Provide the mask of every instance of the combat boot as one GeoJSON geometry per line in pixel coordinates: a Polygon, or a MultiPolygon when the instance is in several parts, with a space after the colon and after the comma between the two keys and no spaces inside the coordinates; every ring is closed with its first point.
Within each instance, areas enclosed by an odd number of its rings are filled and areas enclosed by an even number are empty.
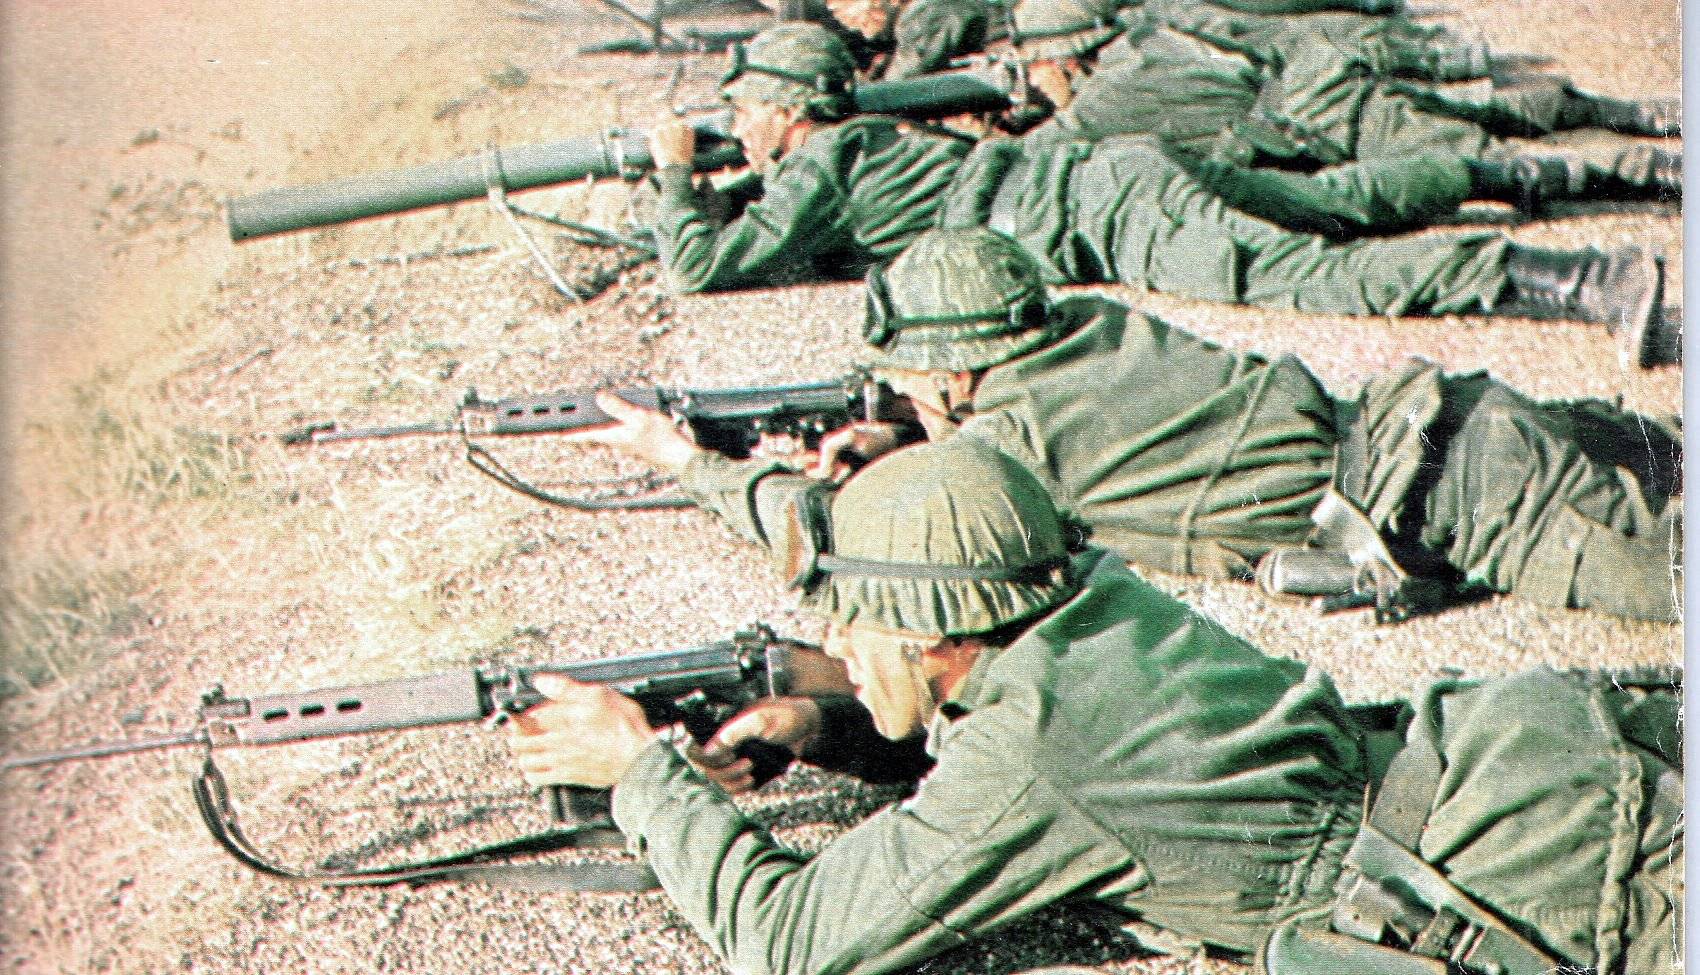
{"type": "Polygon", "coordinates": [[[1668,200],[1680,199],[1682,195],[1683,165],[1681,153],[1646,144],[1637,144],[1617,154],[1610,163],[1610,172],[1590,181],[1591,187],[1601,195],[1609,195],[1613,193],[1649,194],[1668,200]]]}
{"type": "Polygon", "coordinates": [[[1680,200],[1682,193],[1682,154],[1642,143],[1619,152],[1606,163],[1591,162],[1575,154],[1549,153],[1495,154],[1469,162],[1475,196],[1509,203],[1525,215],[1537,215],[1543,205],[1555,201],[1605,199],[1635,199],[1680,200]]]}
{"type": "Polygon", "coordinates": [[[1664,365],[1680,365],[1682,361],[1682,323],[1680,318],[1672,319],[1656,313],[1641,331],[1629,330],[1620,337],[1620,360],[1626,364],[1633,364],[1644,369],[1664,365]]]}
{"type": "Polygon", "coordinates": [[[1468,165],[1471,173],[1473,197],[1509,203],[1524,215],[1536,215],[1547,201],[1577,198],[1586,190],[1586,169],[1559,157],[1528,155],[1511,155],[1495,158],[1470,159],[1468,165]]]}
{"type": "Polygon", "coordinates": [[[1681,120],[1680,100],[1675,98],[1658,98],[1641,101],[1615,98],[1572,89],[1567,92],[1563,115],[1565,128],[1598,127],[1626,135],[1656,137],[1680,136],[1681,120]]]}
{"type": "Polygon", "coordinates": [[[1648,343],[1656,341],[1660,333],[1653,321],[1662,313],[1663,261],[1642,247],[1630,246],[1605,253],[1591,248],[1575,251],[1556,251],[1511,244],[1506,251],[1507,288],[1493,309],[1496,314],[1544,319],[1563,319],[1603,324],[1611,334],[1622,334],[1619,357],[1624,366],[1640,365],[1645,361],[1648,343]]]}

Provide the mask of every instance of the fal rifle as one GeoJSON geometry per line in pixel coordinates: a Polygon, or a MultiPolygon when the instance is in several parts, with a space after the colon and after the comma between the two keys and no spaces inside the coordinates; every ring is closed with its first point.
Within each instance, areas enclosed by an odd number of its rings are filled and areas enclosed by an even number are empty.
{"type": "Polygon", "coordinates": [[[618,54],[655,54],[720,53],[737,44],[746,43],[759,33],[758,29],[711,31],[688,27],[679,33],[676,40],[633,37],[623,38],[580,46],[577,50],[578,55],[618,54]]]}
{"type": "MultiPolygon", "coordinates": [[[[704,742],[728,719],[764,696],[841,696],[854,691],[842,666],[812,645],[776,636],[769,627],[759,624],[728,639],[686,649],[556,665],[471,667],[422,676],[291,693],[233,697],[216,685],[203,695],[195,725],[174,734],[9,757],[0,763],[0,771],[136,752],[194,746],[204,748],[206,758],[193,783],[197,807],[212,836],[224,850],[251,869],[281,879],[347,886],[473,879],[559,889],[648,889],[653,876],[628,864],[506,864],[513,856],[604,844],[617,837],[607,817],[606,791],[554,786],[544,790],[545,807],[556,827],[548,832],[447,857],[379,869],[297,871],[273,864],[242,833],[226,782],[214,762],[214,749],[262,746],[469,722],[499,723],[546,700],[532,686],[537,673],[561,674],[577,681],[608,686],[638,701],[654,728],[682,723],[697,742],[704,742]]],[[[757,740],[738,748],[752,762],[758,784],[782,773],[792,757],[786,748],[757,740]]]]}
{"type": "MultiPolygon", "coordinates": [[[[611,391],[624,401],[669,415],[700,446],[736,459],[746,458],[761,442],[783,437],[807,450],[815,450],[824,434],[860,420],[893,420],[895,396],[863,372],[835,380],[768,387],[691,389],[670,387],[624,388],[611,391]]],[[[460,436],[468,464],[506,487],[546,503],[587,511],[686,507],[691,500],[652,481],[641,496],[581,497],[546,492],[509,471],[476,438],[565,433],[614,423],[595,403],[595,390],[581,389],[487,401],[470,389],[451,421],[344,429],[334,423],[318,423],[283,435],[286,444],[315,444],[422,436],[460,436]]],[[[916,427],[911,439],[921,439],[916,427]]]]}
{"type": "MultiPolygon", "coordinates": [[[[226,208],[230,237],[237,242],[281,233],[400,213],[486,197],[505,199],[506,193],[596,178],[636,179],[654,168],[645,131],[613,130],[603,136],[508,148],[492,147],[483,154],[383,173],[302,186],[278,188],[230,200],[226,208]]],[[[974,68],[859,86],[854,92],[855,112],[935,119],[970,112],[1002,111],[1021,100],[1024,88],[1019,71],[1006,61],[974,68]]],[[[711,171],[743,163],[742,150],[731,136],[729,112],[694,121],[700,144],[692,167],[698,171],[711,171]]]]}

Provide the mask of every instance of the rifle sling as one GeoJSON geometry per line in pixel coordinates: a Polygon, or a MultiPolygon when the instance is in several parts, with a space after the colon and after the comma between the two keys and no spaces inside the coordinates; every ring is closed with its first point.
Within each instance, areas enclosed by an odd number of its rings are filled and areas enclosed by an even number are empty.
{"type": "Polygon", "coordinates": [[[691,507],[696,503],[680,491],[663,492],[641,497],[578,497],[552,493],[537,487],[514,474],[502,465],[488,449],[468,439],[465,444],[467,461],[472,467],[502,486],[539,502],[584,512],[673,509],[691,507]]]}
{"type": "Polygon", "coordinates": [[[634,892],[655,889],[660,884],[646,862],[510,863],[510,859],[572,848],[605,847],[621,843],[619,832],[607,821],[572,826],[441,857],[377,869],[342,871],[295,871],[269,862],[243,834],[225,781],[209,752],[192,786],[199,814],[216,842],[235,859],[259,873],[282,880],[334,887],[379,886],[402,883],[412,886],[447,880],[480,882],[530,892],[634,892]]]}

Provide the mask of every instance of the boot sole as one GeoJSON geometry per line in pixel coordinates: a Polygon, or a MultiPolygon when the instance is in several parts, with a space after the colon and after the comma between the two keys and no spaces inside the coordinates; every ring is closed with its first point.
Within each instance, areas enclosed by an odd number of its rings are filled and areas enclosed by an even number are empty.
{"type": "Polygon", "coordinates": [[[1626,370],[1632,368],[1645,369],[1657,364],[1658,319],[1662,317],[1664,274],[1665,263],[1663,257],[1655,255],[1646,264],[1649,280],[1633,310],[1633,317],[1619,326],[1625,333],[1620,336],[1619,351],[1620,366],[1626,370]]]}

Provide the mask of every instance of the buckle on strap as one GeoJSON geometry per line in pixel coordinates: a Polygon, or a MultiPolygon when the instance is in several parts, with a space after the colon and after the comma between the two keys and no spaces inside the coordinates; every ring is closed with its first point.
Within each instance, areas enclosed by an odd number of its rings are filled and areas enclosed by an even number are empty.
{"type": "Polygon", "coordinates": [[[1332,919],[1334,930],[1369,943],[1398,948],[1423,957],[1443,960],[1463,971],[1483,975],[1545,975],[1563,964],[1518,934],[1507,923],[1473,901],[1431,865],[1393,841],[1373,825],[1365,823],[1347,856],[1332,919]]]}

